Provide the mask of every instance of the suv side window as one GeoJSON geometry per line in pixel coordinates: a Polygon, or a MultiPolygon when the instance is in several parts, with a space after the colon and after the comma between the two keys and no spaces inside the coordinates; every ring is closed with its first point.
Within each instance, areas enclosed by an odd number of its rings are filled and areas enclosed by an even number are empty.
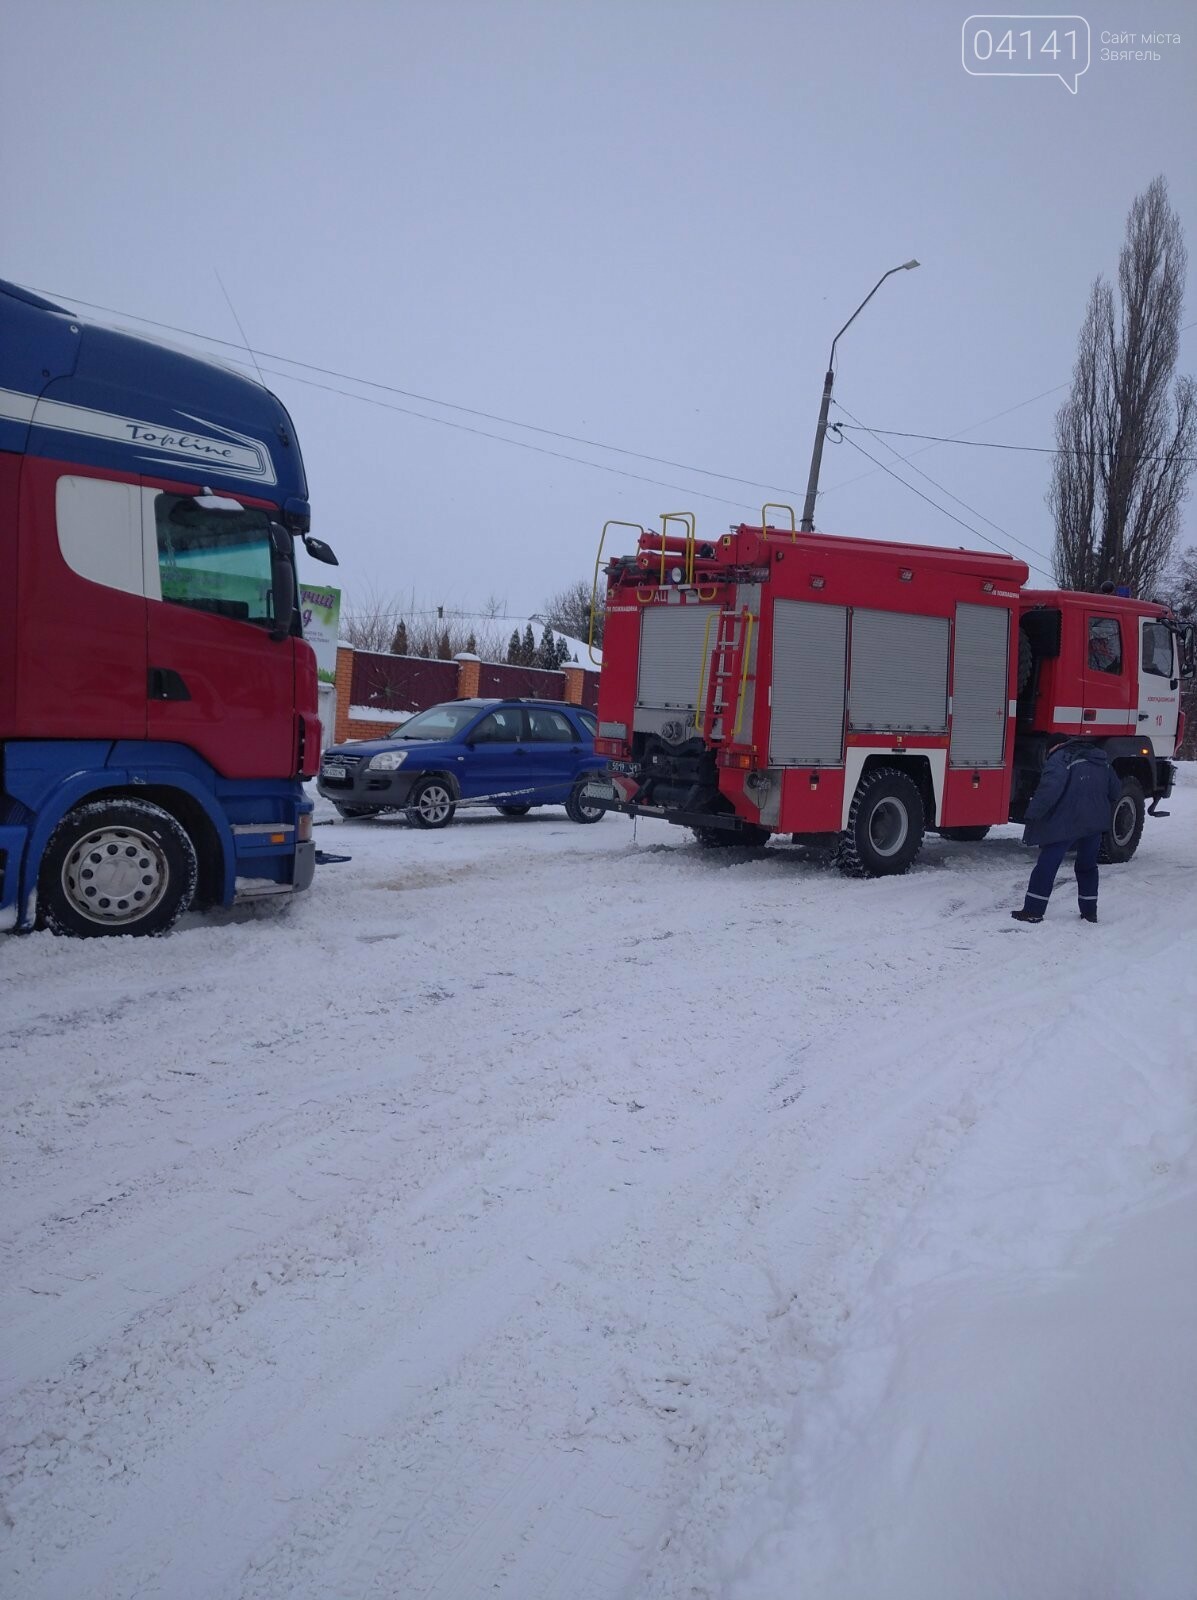
{"type": "Polygon", "coordinates": [[[556,711],[541,707],[529,707],[527,712],[530,730],[530,739],[537,742],[576,743],[577,737],[565,716],[556,711]]]}
{"type": "Polygon", "coordinates": [[[471,743],[517,743],[523,738],[522,711],[514,706],[495,710],[483,719],[475,728],[470,736],[471,743]]]}
{"type": "Polygon", "coordinates": [[[1173,646],[1171,631],[1163,623],[1151,622],[1144,625],[1142,637],[1142,671],[1169,679],[1173,674],[1173,646]]]}
{"type": "Polygon", "coordinates": [[[591,711],[581,710],[576,713],[586,732],[593,738],[597,736],[597,719],[591,711]]]}
{"type": "Polygon", "coordinates": [[[1088,670],[1118,675],[1122,669],[1122,654],[1119,622],[1113,618],[1094,617],[1089,619],[1088,670]]]}

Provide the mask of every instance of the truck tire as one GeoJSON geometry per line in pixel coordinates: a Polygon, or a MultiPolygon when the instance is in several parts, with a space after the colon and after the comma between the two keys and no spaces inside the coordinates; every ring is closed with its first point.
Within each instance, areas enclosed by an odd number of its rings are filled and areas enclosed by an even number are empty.
{"type": "Polygon", "coordinates": [[[456,804],[449,782],[439,777],[429,776],[418,781],[411,790],[404,812],[410,825],[423,829],[440,829],[448,826],[455,816],[456,804]]]}
{"type": "Polygon", "coordinates": [[[57,934],[82,937],[109,935],[150,936],[166,932],[194,900],[198,870],[194,844],[176,817],[152,802],[118,797],[94,800],[76,807],[59,823],[47,847],[39,873],[38,921],[57,934]]]}
{"type": "Polygon", "coordinates": [[[972,826],[945,828],[939,830],[940,836],[953,842],[978,842],[984,840],[990,831],[990,825],[972,826]]]}
{"type": "Polygon", "coordinates": [[[595,823],[602,819],[607,808],[601,802],[586,797],[585,790],[588,779],[582,778],[576,782],[565,803],[565,810],[571,821],[581,824],[595,823]]]}
{"type": "Polygon", "coordinates": [[[895,768],[880,767],[867,772],[858,786],[849,811],[847,828],[841,836],[838,857],[839,868],[848,876],[873,877],[905,873],[916,858],[922,845],[925,828],[925,811],[919,788],[907,774],[895,768]]]}
{"type": "Polygon", "coordinates": [[[1099,861],[1106,864],[1114,864],[1130,861],[1140,841],[1144,825],[1146,810],[1144,789],[1136,777],[1128,775],[1122,778],[1122,792],[1114,807],[1110,830],[1103,835],[1099,861]]]}
{"type": "Polygon", "coordinates": [[[760,848],[766,845],[771,835],[768,829],[755,825],[744,823],[734,829],[696,827],[691,830],[699,846],[703,848],[722,848],[727,847],[760,848]]]}
{"type": "Polygon", "coordinates": [[[1020,627],[1018,637],[1018,665],[1017,692],[1020,697],[1029,684],[1033,668],[1034,657],[1033,648],[1029,635],[1020,627]]]}

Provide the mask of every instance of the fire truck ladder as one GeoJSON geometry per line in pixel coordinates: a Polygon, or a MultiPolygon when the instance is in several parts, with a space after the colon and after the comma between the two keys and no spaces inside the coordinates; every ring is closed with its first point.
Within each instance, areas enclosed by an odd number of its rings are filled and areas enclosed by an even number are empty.
{"type": "Polygon", "coordinates": [[[700,730],[707,741],[734,742],[740,733],[747,687],[750,677],[749,668],[752,634],[756,619],[746,607],[739,612],[722,611],[708,621],[702,661],[707,662],[711,622],[717,622],[714,644],[709,656],[709,667],[704,695],[702,691],[701,673],[698,705],[702,708],[700,730]],[[734,719],[728,732],[729,719],[734,719]]]}

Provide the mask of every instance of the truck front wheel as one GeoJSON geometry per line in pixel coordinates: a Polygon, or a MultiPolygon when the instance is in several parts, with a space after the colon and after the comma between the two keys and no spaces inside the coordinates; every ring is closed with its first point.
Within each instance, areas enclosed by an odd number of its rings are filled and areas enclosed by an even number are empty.
{"type": "Polygon", "coordinates": [[[850,876],[871,877],[904,873],[914,861],[922,845],[925,827],[924,805],[919,789],[910,777],[898,769],[881,767],[868,772],[858,786],[850,808],[847,827],[841,837],[838,858],[840,869],[850,876]]]}
{"type": "Polygon", "coordinates": [[[46,850],[39,875],[38,921],[58,934],[82,937],[122,934],[144,936],[166,932],[193,901],[197,880],[197,858],[192,840],[175,817],[152,802],[111,797],[79,805],[59,823],[46,850]]]}
{"type": "Polygon", "coordinates": [[[1145,816],[1145,793],[1141,783],[1135,776],[1122,777],[1122,792],[1115,804],[1110,829],[1103,836],[1099,859],[1102,863],[1115,864],[1129,861],[1137,849],[1143,831],[1145,816]]]}

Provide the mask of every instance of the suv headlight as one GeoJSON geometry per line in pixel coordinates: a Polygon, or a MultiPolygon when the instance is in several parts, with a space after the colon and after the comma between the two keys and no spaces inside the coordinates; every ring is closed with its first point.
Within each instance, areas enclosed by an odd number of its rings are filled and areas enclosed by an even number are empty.
{"type": "Polygon", "coordinates": [[[376,755],[369,761],[367,771],[395,771],[404,763],[408,752],[404,751],[391,752],[387,751],[376,755]]]}

